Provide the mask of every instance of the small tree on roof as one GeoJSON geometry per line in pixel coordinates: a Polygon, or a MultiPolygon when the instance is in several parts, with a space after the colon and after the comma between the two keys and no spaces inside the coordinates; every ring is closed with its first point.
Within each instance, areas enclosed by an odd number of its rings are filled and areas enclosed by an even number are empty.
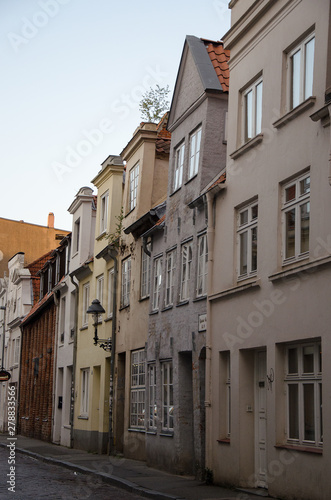
{"type": "Polygon", "coordinates": [[[139,105],[139,108],[141,113],[141,117],[142,121],[158,123],[161,119],[163,115],[169,108],[169,102],[167,99],[168,95],[170,92],[168,85],[162,88],[157,84],[155,89],[152,88],[143,95],[139,105]]]}

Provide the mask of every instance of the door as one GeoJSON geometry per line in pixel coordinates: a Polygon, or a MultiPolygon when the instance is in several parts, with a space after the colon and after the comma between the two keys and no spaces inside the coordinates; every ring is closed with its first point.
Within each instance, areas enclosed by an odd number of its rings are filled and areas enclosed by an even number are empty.
{"type": "Polygon", "coordinates": [[[267,488],[267,464],[266,441],[267,414],[266,381],[267,370],[266,369],[266,351],[256,351],[255,368],[255,430],[255,461],[256,483],[257,487],[267,488]]]}

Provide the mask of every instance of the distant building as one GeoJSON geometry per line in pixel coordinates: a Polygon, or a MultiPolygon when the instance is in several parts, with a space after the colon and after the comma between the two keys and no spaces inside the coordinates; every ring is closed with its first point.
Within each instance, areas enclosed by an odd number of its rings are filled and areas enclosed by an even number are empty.
{"type": "Polygon", "coordinates": [[[54,214],[49,212],[47,226],[42,226],[14,220],[0,218],[0,277],[3,277],[7,270],[8,262],[13,256],[19,252],[23,252],[25,256],[25,260],[24,264],[28,265],[40,256],[55,248],[63,238],[70,231],[54,228],[54,214]]]}

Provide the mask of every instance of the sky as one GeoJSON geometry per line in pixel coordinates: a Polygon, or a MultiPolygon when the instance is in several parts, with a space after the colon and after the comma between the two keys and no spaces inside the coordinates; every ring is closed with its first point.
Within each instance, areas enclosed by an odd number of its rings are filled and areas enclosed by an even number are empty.
{"type": "Polygon", "coordinates": [[[102,163],[109,155],[119,155],[141,121],[139,106],[142,95],[157,84],[163,87],[169,86],[172,96],[185,37],[190,35],[219,41],[230,27],[230,13],[227,0],[169,0],[162,2],[151,0],[134,1],[94,0],[0,0],[0,55],[1,67],[0,90],[0,158],[1,172],[0,217],[46,226],[49,211],[55,213],[55,227],[71,231],[72,218],[67,210],[81,187],[89,186],[96,190],[91,181],[99,171],[102,163]]]}

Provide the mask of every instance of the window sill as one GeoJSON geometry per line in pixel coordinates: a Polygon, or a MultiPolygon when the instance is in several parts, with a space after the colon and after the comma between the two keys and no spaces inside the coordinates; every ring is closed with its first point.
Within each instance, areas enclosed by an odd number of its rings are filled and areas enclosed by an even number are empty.
{"type": "Polygon", "coordinates": [[[312,273],[317,268],[321,266],[331,264],[331,257],[329,256],[327,257],[321,258],[317,260],[302,264],[300,264],[295,267],[278,272],[271,275],[267,278],[272,282],[285,278],[289,276],[300,274],[305,272],[312,273]]]}
{"type": "Polygon", "coordinates": [[[224,298],[234,294],[237,293],[249,290],[256,287],[260,287],[260,279],[256,279],[253,281],[251,281],[247,283],[243,283],[236,286],[211,295],[207,298],[211,301],[224,298]]]}
{"type": "Polygon", "coordinates": [[[217,442],[221,444],[225,444],[229,445],[230,443],[230,438],[225,438],[221,439],[217,439],[217,442]]]}
{"type": "Polygon", "coordinates": [[[230,154],[230,158],[234,160],[238,158],[254,147],[261,143],[263,139],[263,134],[261,133],[251,139],[239,148],[232,153],[230,154]]]}
{"type": "Polygon", "coordinates": [[[108,316],[104,321],[105,323],[111,321],[113,316],[111,315],[112,316],[108,316]]]}
{"type": "Polygon", "coordinates": [[[154,310],[149,313],[149,315],[154,315],[159,313],[159,312],[158,308],[157,310],[154,310]]]}
{"type": "Polygon", "coordinates": [[[321,455],[323,454],[323,449],[315,446],[313,447],[301,445],[292,445],[288,444],[282,445],[278,444],[280,445],[275,445],[275,448],[280,449],[286,449],[296,451],[321,455]]]}
{"type": "Polygon", "coordinates": [[[157,435],[157,431],[155,430],[156,431],[152,430],[147,430],[146,433],[148,435],[157,435]]]}
{"type": "Polygon", "coordinates": [[[168,437],[173,438],[174,434],[174,432],[172,431],[167,431],[163,430],[160,434],[161,437],[168,437]]]}
{"type": "Polygon", "coordinates": [[[139,302],[142,302],[147,300],[151,297],[148,295],[147,296],[141,297],[139,300],[139,302]]]}
{"type": "Polygon", "coordinates": [[[314,105],[316,100],[316,97],[312,96],[307,99],[303,102],[290,111],[284,115],[279,119],[273,123],[273,126],[278,129],[282,127],[294,119],[306,110],[314,105]]]}
{"type": "Polygon", "coordinates": [[[77,418],[80,419],[84,420],[88,420],[90,418],[88,416],[80,415],[78,415],[77,418]]]}
{"type": "Polygon", "coordinates": [[[160,311],[163,312],[173,309],[173,304],[166,306],[160,311]]]}
{"type": "Polygon", "coordinates": [[[129,433],[130,432],[141,433],[145,434],[146,432],[147,431],[143,428],[128,428],[129,433]]]}
{"type": "Polygon", "coordinates": [[[119,311],[121,311],[130,307],[130,304],[127,305],[123,306],[122,305],[119,309],[119,311]]]}
{"type": "Polygon", "coordinates": [[[171,197],[177,193],[179,190],[180,192],[180,190],[182,186],[179,187],[175,190],[169,195],[171,197]]]}
{"type": "Polygon", "coordinates": [[[195,174],[185,182],[185,185],[189,184],[189,183],[197,177],[198,173],[195,174]]]}
{"type": "Polygon", "coordinates": [[[88,330],[88,325],[84,326],[82,326],[79,330],[81,331],[88,330]]]}
{"type": "Polygon", "coordinates": [[[124,216],[124,218],[125,218],[133,212],[134,209],[135,211],[136,206],[134,207],[127,212],[124,216]]]}
{"type": "Polygon", "coordinates": [[[185,300],[184,300],[180,302],[175,306],[178,307],[179,307],[189,304],[189,299],[185,300]]]}
{"type": "Polygon", "coordinates": [[[105,238],[106,236],[106,230],[105,230],[101,232],[96,238],[97,241],[99,241],[105,238]]]}
{"type": "Polygon", "coordinates": [[[195,297],[197,298],[193,299],[193,302],[197,302],[202,301],[207,299],[207,295],[202,295],[204,296],[195,297]]]}

